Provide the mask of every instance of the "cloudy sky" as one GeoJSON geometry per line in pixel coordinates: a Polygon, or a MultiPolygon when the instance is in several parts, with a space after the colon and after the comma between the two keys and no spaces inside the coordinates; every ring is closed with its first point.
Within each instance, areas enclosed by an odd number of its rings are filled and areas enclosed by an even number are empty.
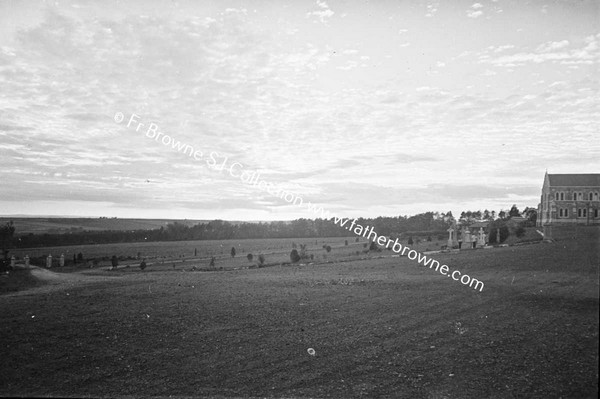
{"type": "Polygon", "coordinates": [[[64,1],[28,2],[0,0],[0,215],[64,215],[241,220],[280,220],[316,216],[230,174],[228,167],[259,172],[262,180],[342,216],[408,215],[428,211],[451,211],[537,206],[544,173],[600,173],[599,107],[600,13],[598,1],[526,1],[522,0],[440,1],[300,1],[64,1]],[[210,153],[228,166],[221,172],[208,167],[210,153]],[[175,140],[199,152],[195,158],[172,147],[175,140]],[[152,139],[146,128],[151,124],[169,140],[152,139]],[[127,125],[133,113],[137,122],[127,125]]]}

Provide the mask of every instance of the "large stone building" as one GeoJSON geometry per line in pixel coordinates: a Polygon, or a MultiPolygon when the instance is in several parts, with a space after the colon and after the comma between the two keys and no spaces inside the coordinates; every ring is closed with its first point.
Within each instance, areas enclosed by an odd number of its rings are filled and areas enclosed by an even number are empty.
{"type": "Polygon", "coordinates": [[[540,227],[558,225],[600,225],[600,174],[550,174],[546,173],[542,189],[541,200],[538,209],[537,225],[540,227]]]}

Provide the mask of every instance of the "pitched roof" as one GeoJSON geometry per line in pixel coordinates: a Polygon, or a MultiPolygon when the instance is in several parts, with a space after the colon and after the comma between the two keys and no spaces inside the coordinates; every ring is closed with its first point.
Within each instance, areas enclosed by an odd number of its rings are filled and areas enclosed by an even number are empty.
{"type": "Polygon", "coordinates": [[[548,174],[549,182],[550,186],[586,186],[584,187],[600,186],[600,174],[548,174]]]}

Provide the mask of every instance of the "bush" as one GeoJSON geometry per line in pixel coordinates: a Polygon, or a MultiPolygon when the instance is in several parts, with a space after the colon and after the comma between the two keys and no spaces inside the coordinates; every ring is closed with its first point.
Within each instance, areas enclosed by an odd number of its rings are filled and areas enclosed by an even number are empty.
{"type": "Polygon", "coordinates": [[[328,253],[331,252],[331,248],[332,250],[331,246],[327,245],[326,248],[325,248],[328,253]]]}
{"type": "Polygon", "coordinates": [[[525,228],[521,225],[519,225],[515,231],[515,233],[516,237],[520,238],[524,236],[525,234],[525,228]]]}
{"type": "Polygon", "coordinates": [[[235,247],[232,247],[231,250],[231,256],[232,258],[236,256],[236,251],[235,247]]]}
{"type": "Polygon", "coordinates": [[[248,261],[252,262],[253,260],[253,256],[250,252],[247,256],[248,261]]]}
{"type": "Polygon", "coordinates": [[[428,236],[427,239],[428,242],[431,242],[432,241],[432,237],[430,236],[428,236]]]}
{"type": "Polygon", "coordinates": [[[372,251],[376,251],[378,250],[378,246],[377,245],[374,241],[370,243],[369,250],[372,251]]]}
{"type": "Polygon", "coordinates": [[[307,244],[300,244],[300,252],[299,254],[301,259],[308,259],[307,248],[307,244]]]}
{"type": "Polygon", "coordinates": [[[345,240],[345,246],[348,246],[348,240],[345,240]]]}
{"type": "Polygon", "coordinates": [[[408,245],[413,245],[414,242],[412,237],[411,235],[408,239],[408,245]]]}
{"type": "Polygon", "coordinates": [[[297,263],[301,258],[297,250],[295,249],[293,249],[290,254],[290,259],[292,263],[297,263]]]}
{"type": "Polygon", "coordinates": [[[258,256],[258,260],[260,265],[263,265],[265,261],[265,256],[263,254],[259,254],[258,256]]]}
{"type": "Polygon", "coordinates": [[[501,221],[496,221],[491,224],[490,227],[489,240],[488,238],[490,244],[498,244],[503,242],[509,237],[510,233],[508,227],[504,221],[500,220],[501,221]],[[497,237],[498,228],[500,232],[500,237],[497,237]]]}

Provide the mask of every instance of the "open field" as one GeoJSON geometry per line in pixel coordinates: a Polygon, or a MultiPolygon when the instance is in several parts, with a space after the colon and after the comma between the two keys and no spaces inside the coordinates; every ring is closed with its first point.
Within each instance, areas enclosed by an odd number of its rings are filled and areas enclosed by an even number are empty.
{"type": "Polygon", "coordinates": [[[49,395],[108,397],[130,396],[237,397],[388,397],[425,398],[598,397],[598,235],[596,230],[585,239],[434,255],[435,259],[485,282],[484,292],[475,291],[405,258],[385,258],[338,263],[208,272],[173,271],[162,268],[109,272],[98,269],[59,274],[40,269],[18,271],[3,279],[20,278],[25,289],[0,295],[0,329],[3,340],[0,352],[0,395],[39,396],[49,395]],[[316,351],[315,357],[308,354],[308,347],[316,351]]]}
{"type": "MultiPolygon", "coordinates": [[[[308,255],[312,254],[315,261],[345,260],[349,258],[364,258],[363,252],[368,248],[368,239],[354,236],[349,237],[265,239],[215,240],[128,243],[95,245],[85,245],[39,248],[15,249],[10,251],[20,260],[26,255],[33,257],[52,255],[56,266],[60,254],[64,254],[67,261],[72,260],[74,254],[82,253],[85,259],[105,259],[99,266],[107,266],[111,263],[107,260],[113,255],[120,257],[137,258],[138,253],[150,263],[157,265],[167,263],[169,267],[174,263],[176,268],[190,268],[194,266],[206,267],[213,255],[217,260],[217,267],[228,269],[244,267],[257,262],[256,258],[258,254],[265,254],[266,263],[278,263],[291,261],[289,255],[294,242],[300,251],[300,244],[306,245],[308,255]],[[249,252],[254,255],[254,263],[249,263],[246,257],[249,252]],[[230,253],[232,247],[236,247],[236,257],[232,259],[230,253]],[[332,251],[328,252],[322,247],[326,245],[332,246],[332,251]],[[185,259],[185,263],[180,262],[185,259]]],[[[446,240],[438,241],[435,237],[431,243],[426,241],[410,246],[419,251],[439,250],[441,246],[446,244],[446,240]]],[[[120,263],[125,264],[139,264],[139,260],[128,260],[120,263]]],[[[383,255],[389,256],[390,251],[382,251],[383,255]]]]}
{"type": "Polygon", "coordinates": [[[0,224],[4,224],[13,220],[18,235],[22,235],[32,233],[36,234],[53,233],[64,233],[76,231],[100,231],[111,230],[116,231],[144,229],[145,230],[158,229],[176,221],[179,223],[191,226],[208,221],[198,220],[181,220],[159,219],[134,219],[112,218],[70,218],[48,217],[0,217],[0,224]]]}

